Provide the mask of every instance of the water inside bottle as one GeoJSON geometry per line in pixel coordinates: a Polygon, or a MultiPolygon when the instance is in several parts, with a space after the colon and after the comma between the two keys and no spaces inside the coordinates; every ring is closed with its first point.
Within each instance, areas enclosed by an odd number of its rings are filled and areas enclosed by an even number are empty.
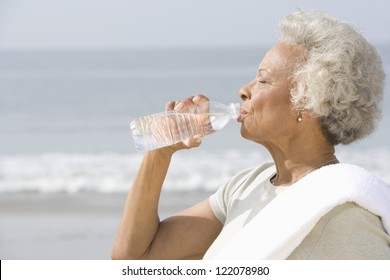
{"type": "Polygon", "coordinates": [[[208,117],[203,114],[191,114],[183,113],[181,114],[173,113],[168,114],[148,116],[134,120],[130,125],[136,150],[141,151],[163,147],[183,141],[188,139],[192,136],[197,134],[202,136],[209,134],[212,130],[208,117]]]}
{"type": "Polygon", "coordinates": [[[225,126],[227,125],[231,118],[230,116],[222,113],[212,113],[214,114],[210,114],[210,118],[211,126],[212,131],[209,132],[213,132],[221,129],[225,126]]]}
{"type": "MultiPolygon", "coordinates": [[[[186,140],[195,135],[205,136],[213,133],[221,129],[229,122],[232,117],[232,113],[227,113],[225,109],[218,112],[211,112],[207,110],[199,113],[180,113],[172,111],[140,118],[135,120],[130,124],[134,141],[135,143],[136,150],[143,151],[165,147],[186,140]]],[[[238,103],[234,108],[233,113],[238,110],[238,103]]]]}

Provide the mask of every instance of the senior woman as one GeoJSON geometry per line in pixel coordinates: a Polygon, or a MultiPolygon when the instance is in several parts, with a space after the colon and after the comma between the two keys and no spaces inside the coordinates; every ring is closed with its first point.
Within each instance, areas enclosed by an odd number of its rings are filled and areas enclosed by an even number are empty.
{"type": "MultiPolygon", "coordinates": [[[[259,65],[255,78],[238,92],[242,102],[241,113],[238,119],[243,137],[264,146],[271,154],[273,161],[241,172],[233,177],[209,198],[162,221],[158,218],[158,203],[162,186],[173,154],[180,150],[199,146],[203,138],[199,135],[178,144],[145,153],[143,161],[128,196],[112,255],[113,259],[198,259],[202,258],[315,259],[390,259],[389,214],[390,196],[388,186],[366,171],[341,164],[335,156],[335,145],[351,143],[371,133],[380,114],[380,105],[383,94],[384,75],[380,59],[375,50],[353,27],[327,15],[315,12],[296,12],[281,21],[281,41],[269,50],[259,65]],[[375,185],[371,191],[365,192],[369,184],[375,185]]],[[[168,102],[166,110],[186,111],[188,107],[208,101],[206,96],[200,95],[175,102],[168,102]]]]}

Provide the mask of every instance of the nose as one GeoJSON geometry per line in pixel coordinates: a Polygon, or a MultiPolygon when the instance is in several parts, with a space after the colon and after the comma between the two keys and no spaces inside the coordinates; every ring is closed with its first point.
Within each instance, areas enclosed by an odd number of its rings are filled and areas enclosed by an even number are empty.
{"type": "Polygon", "coordinates": [[[239,93],[239,96],[242,101],[246,101],[248,98],[250,101],[251,97],[251,90],[252,82],[251,82],[247,84],[240,89],[238,95],[239,93]]]}

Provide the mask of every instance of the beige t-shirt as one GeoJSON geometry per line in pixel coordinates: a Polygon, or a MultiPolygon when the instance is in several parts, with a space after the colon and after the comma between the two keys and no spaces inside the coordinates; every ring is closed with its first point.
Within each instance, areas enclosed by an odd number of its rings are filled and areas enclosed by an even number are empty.
{"type": "MultiPolygon", "coordinates": [[[[335,208],[324,216],[320,220],[312,231],[292,253],[287,259],[390,259],[390,236],[386,233],[379,217],[353,203],[346,203],[335,208]]],[[[275,173],[274,163],[266,163],[260,166],[243,171],[233,177],[213,195],[209,199],[211,207],[215,215],[224,226],[220,234],[205,254],[204,259],[212,259],[223,246],[250,221],[274,198],[289,187],[272,186],[270,179],[275,173]]]]}

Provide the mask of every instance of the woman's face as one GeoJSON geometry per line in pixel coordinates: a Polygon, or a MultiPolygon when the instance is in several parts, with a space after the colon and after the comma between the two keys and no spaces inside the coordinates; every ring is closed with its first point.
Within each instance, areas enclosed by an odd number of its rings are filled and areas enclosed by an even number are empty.
{"type": "Polygon", "coordinates": [[[239,93],[240,97],[243,101],[241,112],[238,121],[242,123],[241,129],[241,133],[243,137],[261,144],[271,143],[275,141],[280,141],[285,137],[292,137],[297,124],[297,113],[292,110],[290,99],[290,91],[291,85],[289,76],[293,66],[299,56],[299,52],[298,47],[292,47],[282,43],[271,48],[260,63],[255,79],[243,87],[239,93]]]}

